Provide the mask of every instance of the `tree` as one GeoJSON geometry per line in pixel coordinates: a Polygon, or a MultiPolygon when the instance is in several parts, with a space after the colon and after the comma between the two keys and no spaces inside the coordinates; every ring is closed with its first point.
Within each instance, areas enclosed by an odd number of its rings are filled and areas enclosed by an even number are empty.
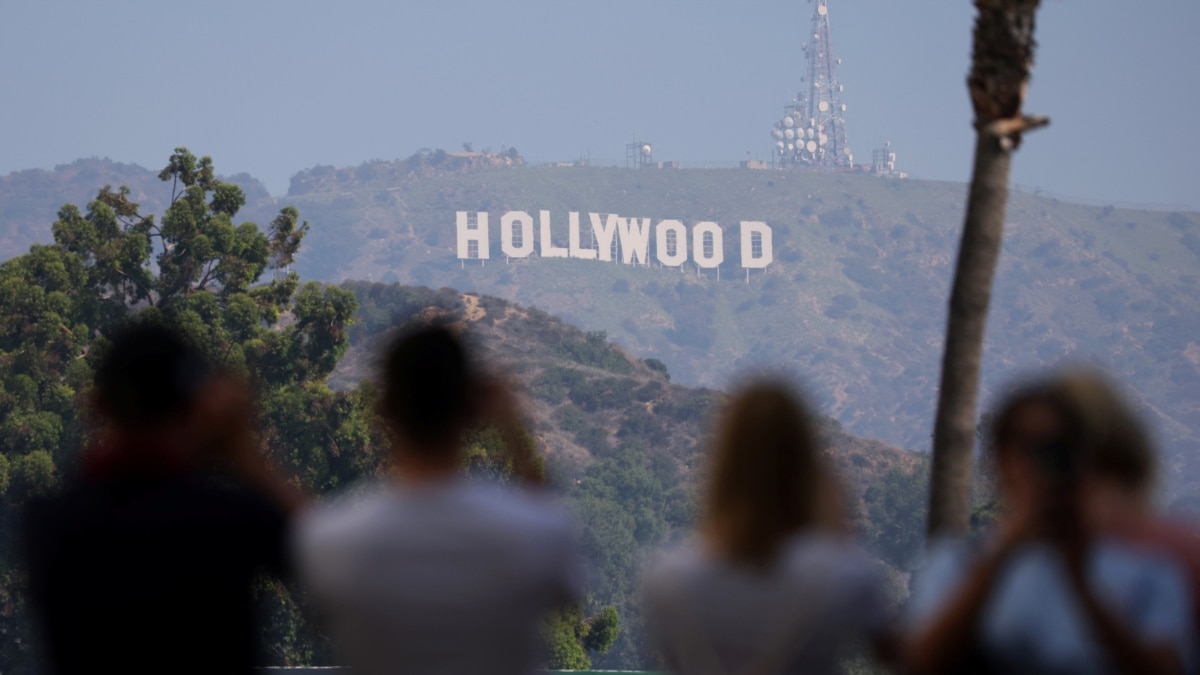
{"type": "Polygon", "coordinates": [[[924,540],[923,524],[926,517],[927,506],[924,497],[928,490],[929,472],[928,462],[923,462],[917,466],[907,471],[899,467],[892,467],[880,481],[868,487],[863,498],[866,514],[864,533],[869,548],[885,562],[899,570],[909,571],[919,556],[924,540]]]}
{"type": "MultiPolygon", "coordinates": [[[[248,376],[261,393],[261,432],[270,455],[315,489],[326,490],[377,469],[381,438],[372,428],[372,391],[332,392],[324,382],[346,349],[357,302],[350,291],[301,281],[288,270],[309,227],[294,207],[283,207],[266,234],[251,222],[233,221],[246,199],[239,187],[217,179],[211,158],[175,149],[158,178],[171,184],[171,200],[161,219],[140,212],[127,187],[104,186],[84,212],[74,205],[63,205],[53,226],[54,244],[33,246],[27,254],[0,263],[0,515],[0,644],[0,672],[20,672],[29,657],[11,535],[15,509],[31,497],[54,489],[63,470],[78,461],[89,434],[81,416],[94,365],[112,331],[127,321],[161,321],[179,329],[221,366],[248,376]],[[259,283],[267,271],[274,271],[267,283],[259,283]]],[[[299,642],[278,657],[281,662],[296,662],[312,652],[311,644],[299,642]]],[[[303,621],[290,603],[281,604],[288,621],[270,626],[274,634],[303,621]]]]}
{"type": "Polygon", "coordinates": [[[585,617],[580,605],[556,612],[543,626],[542,634],[547,646],[548,657],[546,667],[551,670],[587,670],[593,666],[588,653],[604,653],[610,648],[620,633],[620,623],[616,608],[609,606],[604,608],[595,616],[585,617]]]}
{"type": "Polygon", "coordinates": [[[1022,106],[1033,58],[1035,14],[1040,0],[974,0],[978,13],[974,31],[972,67],[967,83],[974,110],[977,139],[975,161],[949,307],[937,413],[934,430],[928,534],[966,534],[970,519],[970,481],[976,405],[984,334],[992,284],[1002,238],[1012,154],[1021,141],[1022,132],[1047,124],[1046,118],[1022,116],[1022,106]]]}

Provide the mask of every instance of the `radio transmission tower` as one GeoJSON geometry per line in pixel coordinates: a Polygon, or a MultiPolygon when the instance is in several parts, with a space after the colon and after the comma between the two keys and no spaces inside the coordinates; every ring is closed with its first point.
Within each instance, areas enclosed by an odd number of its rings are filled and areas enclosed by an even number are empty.
{"type": "Polygon", "coordinates": [[[837,79],[836,67],[841,61],[834,58],[831,44],[828,0],[808,0],[814,4],[811,33],[802,47],[807,61],[807,75],[802,77],[803,87],[790,104],[785,106],[785,115],[775,125],[772,135],[775,142],[775,159],[780,166],[824,170],[848,169],[853,166],[853,156],[846,143],[845,120],[846,107],[841,98],[843,87],[837,79]]]}

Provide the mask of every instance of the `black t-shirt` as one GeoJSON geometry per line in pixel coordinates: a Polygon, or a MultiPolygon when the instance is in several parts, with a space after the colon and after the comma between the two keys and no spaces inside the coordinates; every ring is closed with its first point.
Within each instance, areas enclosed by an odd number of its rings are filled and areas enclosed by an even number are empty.
{"type": "Polygon", "coordinates": [[[25,514],[23,538],[43,670],[54,673],[141,672],[231,673],[248,671],[257,659],[251,583],[260,570],[281,574],[286,564],[287,515],[261,495],[229,479],[213,476],[128,477],[80,482],[59,496],[31,504],[25,514]]]}

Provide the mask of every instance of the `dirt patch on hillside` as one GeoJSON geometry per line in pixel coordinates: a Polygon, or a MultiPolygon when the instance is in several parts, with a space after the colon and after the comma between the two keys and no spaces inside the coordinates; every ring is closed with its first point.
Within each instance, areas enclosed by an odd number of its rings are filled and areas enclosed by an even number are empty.
{"type": "Polygon", "coordinates": [[[465,307],[465,317],[468,322],[476,322],[486,316],[486,310],[481,306],[479,297],[472,295],[462,295],[465,307]]]}

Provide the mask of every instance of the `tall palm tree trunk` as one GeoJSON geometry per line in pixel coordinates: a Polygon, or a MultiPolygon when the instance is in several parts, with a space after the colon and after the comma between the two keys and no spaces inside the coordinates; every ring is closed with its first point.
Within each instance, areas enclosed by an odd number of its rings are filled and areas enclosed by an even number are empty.
{"type": "Polygon", "coordinates": [[[1049,123],[1045,118],[1023,117],[1021,109],[1033,59],[1035,14],[1040,0],[974,0],[978,13],[975,26],[971,71],[967,82],[976,118],[977,139],[975,161],[949,307],[937,412],[934,430],[928,530],[930,535],[963,534],[968,530],[970,514],[970,479],[976,423],[976,408],[984,337],[992,283],[1001,247],[1012,155],[1021,140],[1021,132],[1049,123]]]}

